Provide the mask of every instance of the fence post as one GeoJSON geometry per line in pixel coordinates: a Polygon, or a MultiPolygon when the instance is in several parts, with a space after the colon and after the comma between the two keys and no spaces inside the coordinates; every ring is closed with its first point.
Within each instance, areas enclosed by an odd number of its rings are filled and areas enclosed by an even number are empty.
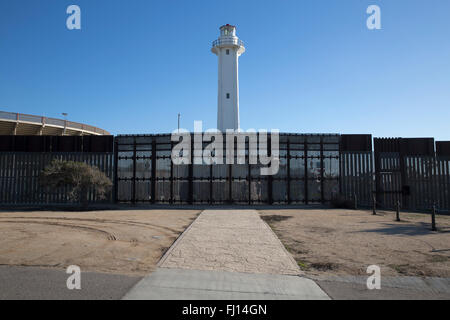
{"type": "Polygon", "coordinates": [[[193,179],[194,151],[194,135],[196,134],[192,134],[191,137],[191,145],[190,160],[188,170],[188,175],[189,173],[188,180],[188,203],[189,205],[193,205],[194,201],[193,192],[193,179]]]}
{"type": "MultiPolygon", "coordinates": [[[[304,178],[305,176],[304,185],[304,202],[307,206],[309,204],[308,189],[308,146],[307,139],[305,139],[304,144],[304,178]]],[[[268,177],[271,179],[272,178],[272,174],[268,177]]]]}
{"type": "Polygon", "coordinates": [[[358,208],[357,195],[358,194],[354,193],[354,207],[356,211],[358,208]]]}
{"type": "Polygon", "coordinates": [[[114,181],[113,198],[114,203],[117,203],[118,201],[118,183],[119,185],[118,178],[118,161],[119,163],[118,154],[119,156],[118,149],[118,140],[116,139],[114,139],[114,151],[113,155],[114,161],[114,165],[113,172],[114,176],[113,181],[114,181]]]}
{"type": "Polygon", "coordinates": [[[433,204],[432,213],[432,231],[437,231],[435,218],[436,212],[436,206],[437,205],[433,204]]]}
{"type": "MultiPolygon", "coordinates": [[[[173,204],[174,196],[174,164],[171,156],[170,161],[170,196],[169,203],[172,204],[173,204]]],[[[171,141],[171,153],[173,149],[173,141],[171,141]]]]}
{"type": "Polygon", "coordinates": [[[156,183],[157,179],[156,175],[157,171],[156,165],[157,167],[157,147],[156,140],[154,137],[152,140],[152,159],[151,157],[152,165],[152,169],[151,167],[152,172],[151,189],[151,202],[152,204],[156,203],[156,183]]]}
{"type": "MultiPolygon", "coordinates": [[[[135,204],[136,202],[136,160],[137,155],[135,154],[137,153],[136,148],[137,150],[136,141],[136,137],[134,137],[133,140],[133,159],[132,157],[133,165],[133,171],[132,190],[132,203],[135,204]]],[[[152,157],[153,155],[153,150],[152,152],[152,157]]],[[[154,178],[152,175],[152,179],[154,178]]]]}
{"type": "Polygon", "coordinates": [[[401,221],[400,218],[400,201],[397,201],[396,208],[396,221],[401,221]]]}
{"type": "Polygon", "coordinates": [[[373,196],[373,213],[371,214],[376,215],[376,197],[374,193],[373,196]]]}

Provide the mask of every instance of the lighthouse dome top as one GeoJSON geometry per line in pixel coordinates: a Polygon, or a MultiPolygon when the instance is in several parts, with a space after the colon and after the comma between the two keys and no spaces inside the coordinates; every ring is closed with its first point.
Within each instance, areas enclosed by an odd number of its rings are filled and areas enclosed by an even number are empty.
{"type": "Polygon", "coordinates": [[[244,44],[236,35],[236,26],[231,25],[227,24],[220,27],[220,34],[219,38],[212,43],[212,52],[216,54],[218,53],[218,49],[223,48],[233,48],[237,49],[238,55],[241,55],[245,50],[244,44]]]}
{"type": "Polygon", "coordinates": [[[227,24],[220,27],[221,35],[222,36],[232,36],[232,37],[236,36],[236,26],[230,25],[231,24],[227,24]]]}

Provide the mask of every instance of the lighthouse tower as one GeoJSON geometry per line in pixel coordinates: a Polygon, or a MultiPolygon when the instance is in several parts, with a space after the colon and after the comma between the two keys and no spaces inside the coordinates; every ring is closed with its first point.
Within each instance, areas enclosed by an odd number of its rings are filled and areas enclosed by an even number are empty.
{"type": "Polygon", "coordinates": [[[217,127],[220,131],[224,132],[228,129],[232,129],[236,130],[240,128],[239,117],[239,93],[238,70],[238,60],[240,55],[246,51],[243,43],[236,35],[236,27],[228,24],[220,27],[220,37],[212,43],[212,52],[218,56],[218,104],[217,127]]]}

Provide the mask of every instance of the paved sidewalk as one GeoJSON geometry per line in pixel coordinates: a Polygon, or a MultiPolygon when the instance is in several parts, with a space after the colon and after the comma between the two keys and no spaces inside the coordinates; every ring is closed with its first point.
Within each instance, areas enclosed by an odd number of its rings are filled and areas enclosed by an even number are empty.
{"type": "Polygon", "coordinates": [[[159,267],[198,270],[207,270],[250,273],[296,275],[302,274],[299,267],[270,228],[259,216],[256,210],[204,210],[194,222],[176,242],[166,254],[159,263],[159,267]]]}
{"type": "Polygon", "coordinates": [[[160,268],[139,282],[123,299],[128,300],[163,300],[167,299],[182,300],[312,300],[328,300],[329,298],[314,281],[296,275],[271,275],[216,271],[202,271],[182,269],[170,269],[160,268]]]}

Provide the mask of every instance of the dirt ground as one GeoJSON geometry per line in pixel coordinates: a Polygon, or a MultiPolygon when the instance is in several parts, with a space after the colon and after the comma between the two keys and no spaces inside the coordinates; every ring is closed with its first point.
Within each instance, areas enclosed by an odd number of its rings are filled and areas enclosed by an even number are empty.
{"type": "Polygon", "coordinates": [[[10,212],[0,211],[0,265],[11,265],[53,267],[64,268],[70,265],[79,265],[82,271],[91,271],[135,275],[143,275],[152,271],[163,254],[199,214],[199,210],[115,210],[113,211],[67,212],[48,212],[44,211],[28,212],[10,212]]]}
{"type": "Polygon", "coordinates": [[[430,224],[431,218],[429,214],[409,213],[401,213],[401,222],[395,222],[395,214],[391,212],[379,212],[377,216],[373,216],[371,211],[363,211],[339,209],[291,209],[287,210],[260,210],[261,217],[269,224],[292,255],[306,275],[316,276],[367,275],[366,270],[369,265],[380,265],[382,275],[388,275],[450,277],[450,216],[436,216],[438,232],[432,232],[430,224]]]}

